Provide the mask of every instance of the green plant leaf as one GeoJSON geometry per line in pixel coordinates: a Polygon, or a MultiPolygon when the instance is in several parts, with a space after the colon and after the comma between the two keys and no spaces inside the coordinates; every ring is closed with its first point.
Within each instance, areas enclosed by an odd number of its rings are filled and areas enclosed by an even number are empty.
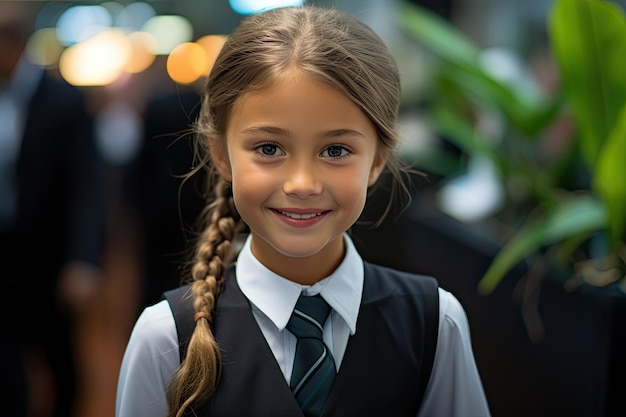
{"type": "Polygon", "coordinates": [[[398,21],[401,27],[405,29],[428,48],[430,50],[440,57],[450,62],[454,62],[462,66],[468,65],[473,66],[479,65],[477,59],[479,51],[477,47],[469,41],[468,37],[457,29],[443,18],[426,9],[407,2],[404,2],[398,9],[398,21]]]}
{"type": "Polygon", "coordinates": [[[428,114],[437,130],[445,136],[454,144],[469,154],[482,154],[487,156],[493,160],[497,160],[498,157],[489,140],[480,134],[472,125],[445,106],[437,106],[428,114]]]}
{"type": "MultiPolygon", "coordinates": [[[[400,26],[419,43],[436,56],[439,60],[439,74],[458,86],[460,90],[478,106],[489,107],[504,115],[508,122],[531,139],[534,139],[539,131],[547,126],[554,118],[563,103],[559,94],[554,98],[531,100],[523,99],[518,91],[508,84],[497,79],[481,65],[479,58],[481,50],[470,41],[468,37],[449,22],[429,10],[405,1],[399,9],[398,20],[400,26]]],[[[437,90],[434,94],[435,98],[442,93],[437,90]]]]}
{"type": "Polygon", "coordinates": [[[626,149],[626,100],[624,102],[620,116],[599,157],[597,166],[593,180],[592,187],[603,197],[609,212],[609,234],[612,248],[615,249],[617,244],[624,239],[626,231],[626,149]]]}
{"type": "Polygon", "coordinates": [[[587,195],[569,198],[561,201],[557,207],[544,215],[527,223],[507,242],[496,256],[479,282],[478,287],[478,293],[485,295],[491,293],[504,276],[518,263],[544,247],[578,235],[604,229],[606,228],[607,215],[606,208],[602,200],[587,195]]]}
{"type": "Polygon", "coordinates": [[[624,68],[626,53],[626,23],[623,12],[617,5],[602,0],[557,0],[549,17],[548,26],[551,43],[560,72],[563,87],[581,135],[581,149],[588,167],[593,171],[602,147],[617,118],[626,94],[626,79],[624,68]]]}

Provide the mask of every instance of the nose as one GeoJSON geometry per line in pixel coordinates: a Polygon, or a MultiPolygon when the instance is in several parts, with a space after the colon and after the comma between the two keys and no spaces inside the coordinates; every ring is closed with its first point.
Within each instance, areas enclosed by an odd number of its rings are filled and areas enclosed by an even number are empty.
{"type": "Polygon", "coordinates": [[[291,163],[287,170],[286,178],[283,184],[283,191],[288,195],[303,199],[318,195],[322,193],[323,187],[322,182],[319,177],[319,173],[314,163],[298,160],[291,163]]]}

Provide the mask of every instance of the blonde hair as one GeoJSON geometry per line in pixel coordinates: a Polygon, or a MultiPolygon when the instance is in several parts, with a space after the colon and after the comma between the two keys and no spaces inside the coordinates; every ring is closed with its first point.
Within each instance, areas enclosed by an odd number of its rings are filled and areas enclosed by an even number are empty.
{"type": "Polygon", "coordinates": [[[196,126],[199,166],[209,170],[208,187],[215,192],[215,199],[203,213],[204,229],[197,241],[191,272],[191,294],[195,311],[207,319],[198,320],[187,349],[187,354],[171,382],[168,391],[169,417],[181,417],[186,410],[198,408],[207,403],[217,388],[221,371],[221,355],[211,329],[216,303],[223,286],[225,266],[232,258],[231,246],[238,230],[245,227],[234,206],[230,184],[216,174],[210,159],[210,150],[225,149],[226,131],[235,101],[244,94],[261,90],[287,71],[294,68],[303,73],[334,86],[354,103],[375,125],[379,140],[379,152],[387,159],[386,170],[397,180],[393,183],[409,196],[402,174],[407,172],[397,158],[398,137],[396,131],[400,97],[400,77],[395,61],[384,42],[366,25],[354,17],[338,10],[313,6],[275,9],[247,17],[227,39],[213,66],[204,89],[201,111],[196,126]]]}

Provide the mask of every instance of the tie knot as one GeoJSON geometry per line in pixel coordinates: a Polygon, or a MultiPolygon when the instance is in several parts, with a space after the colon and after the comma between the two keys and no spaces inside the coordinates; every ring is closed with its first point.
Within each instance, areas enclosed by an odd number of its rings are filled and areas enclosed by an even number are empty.
{"type": "Polygon", "coordinates": [[[301,295],[297,302],[291,317],[286,328],[298,338],[315,338],[322,339],[323,326],[330,312],[331,308],[320,295],[312,296],[307,296],[301,295]]]}

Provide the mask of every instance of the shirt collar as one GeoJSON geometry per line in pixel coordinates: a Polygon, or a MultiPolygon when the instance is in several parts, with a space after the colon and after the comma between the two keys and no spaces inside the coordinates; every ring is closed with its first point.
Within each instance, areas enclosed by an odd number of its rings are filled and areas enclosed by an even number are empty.
{"type": "Polygon", "coordinates": [[[251,236],[247,237],[237,258],[236,271],[237,282],[245,296],[282,331],[289,320],[298,298],[303,291],[306,295],[320,294],[337,314],[346,322],[352,335],[356,332],[356,322],[359,310],[363,285],[363,262],[352,241],[345,232],[343,236],[346,247],[346,255],[337,269],[329,276],[311,286],[297,284],[272,272],[257,260],[252,253],[250,246],[251,236]]]}

